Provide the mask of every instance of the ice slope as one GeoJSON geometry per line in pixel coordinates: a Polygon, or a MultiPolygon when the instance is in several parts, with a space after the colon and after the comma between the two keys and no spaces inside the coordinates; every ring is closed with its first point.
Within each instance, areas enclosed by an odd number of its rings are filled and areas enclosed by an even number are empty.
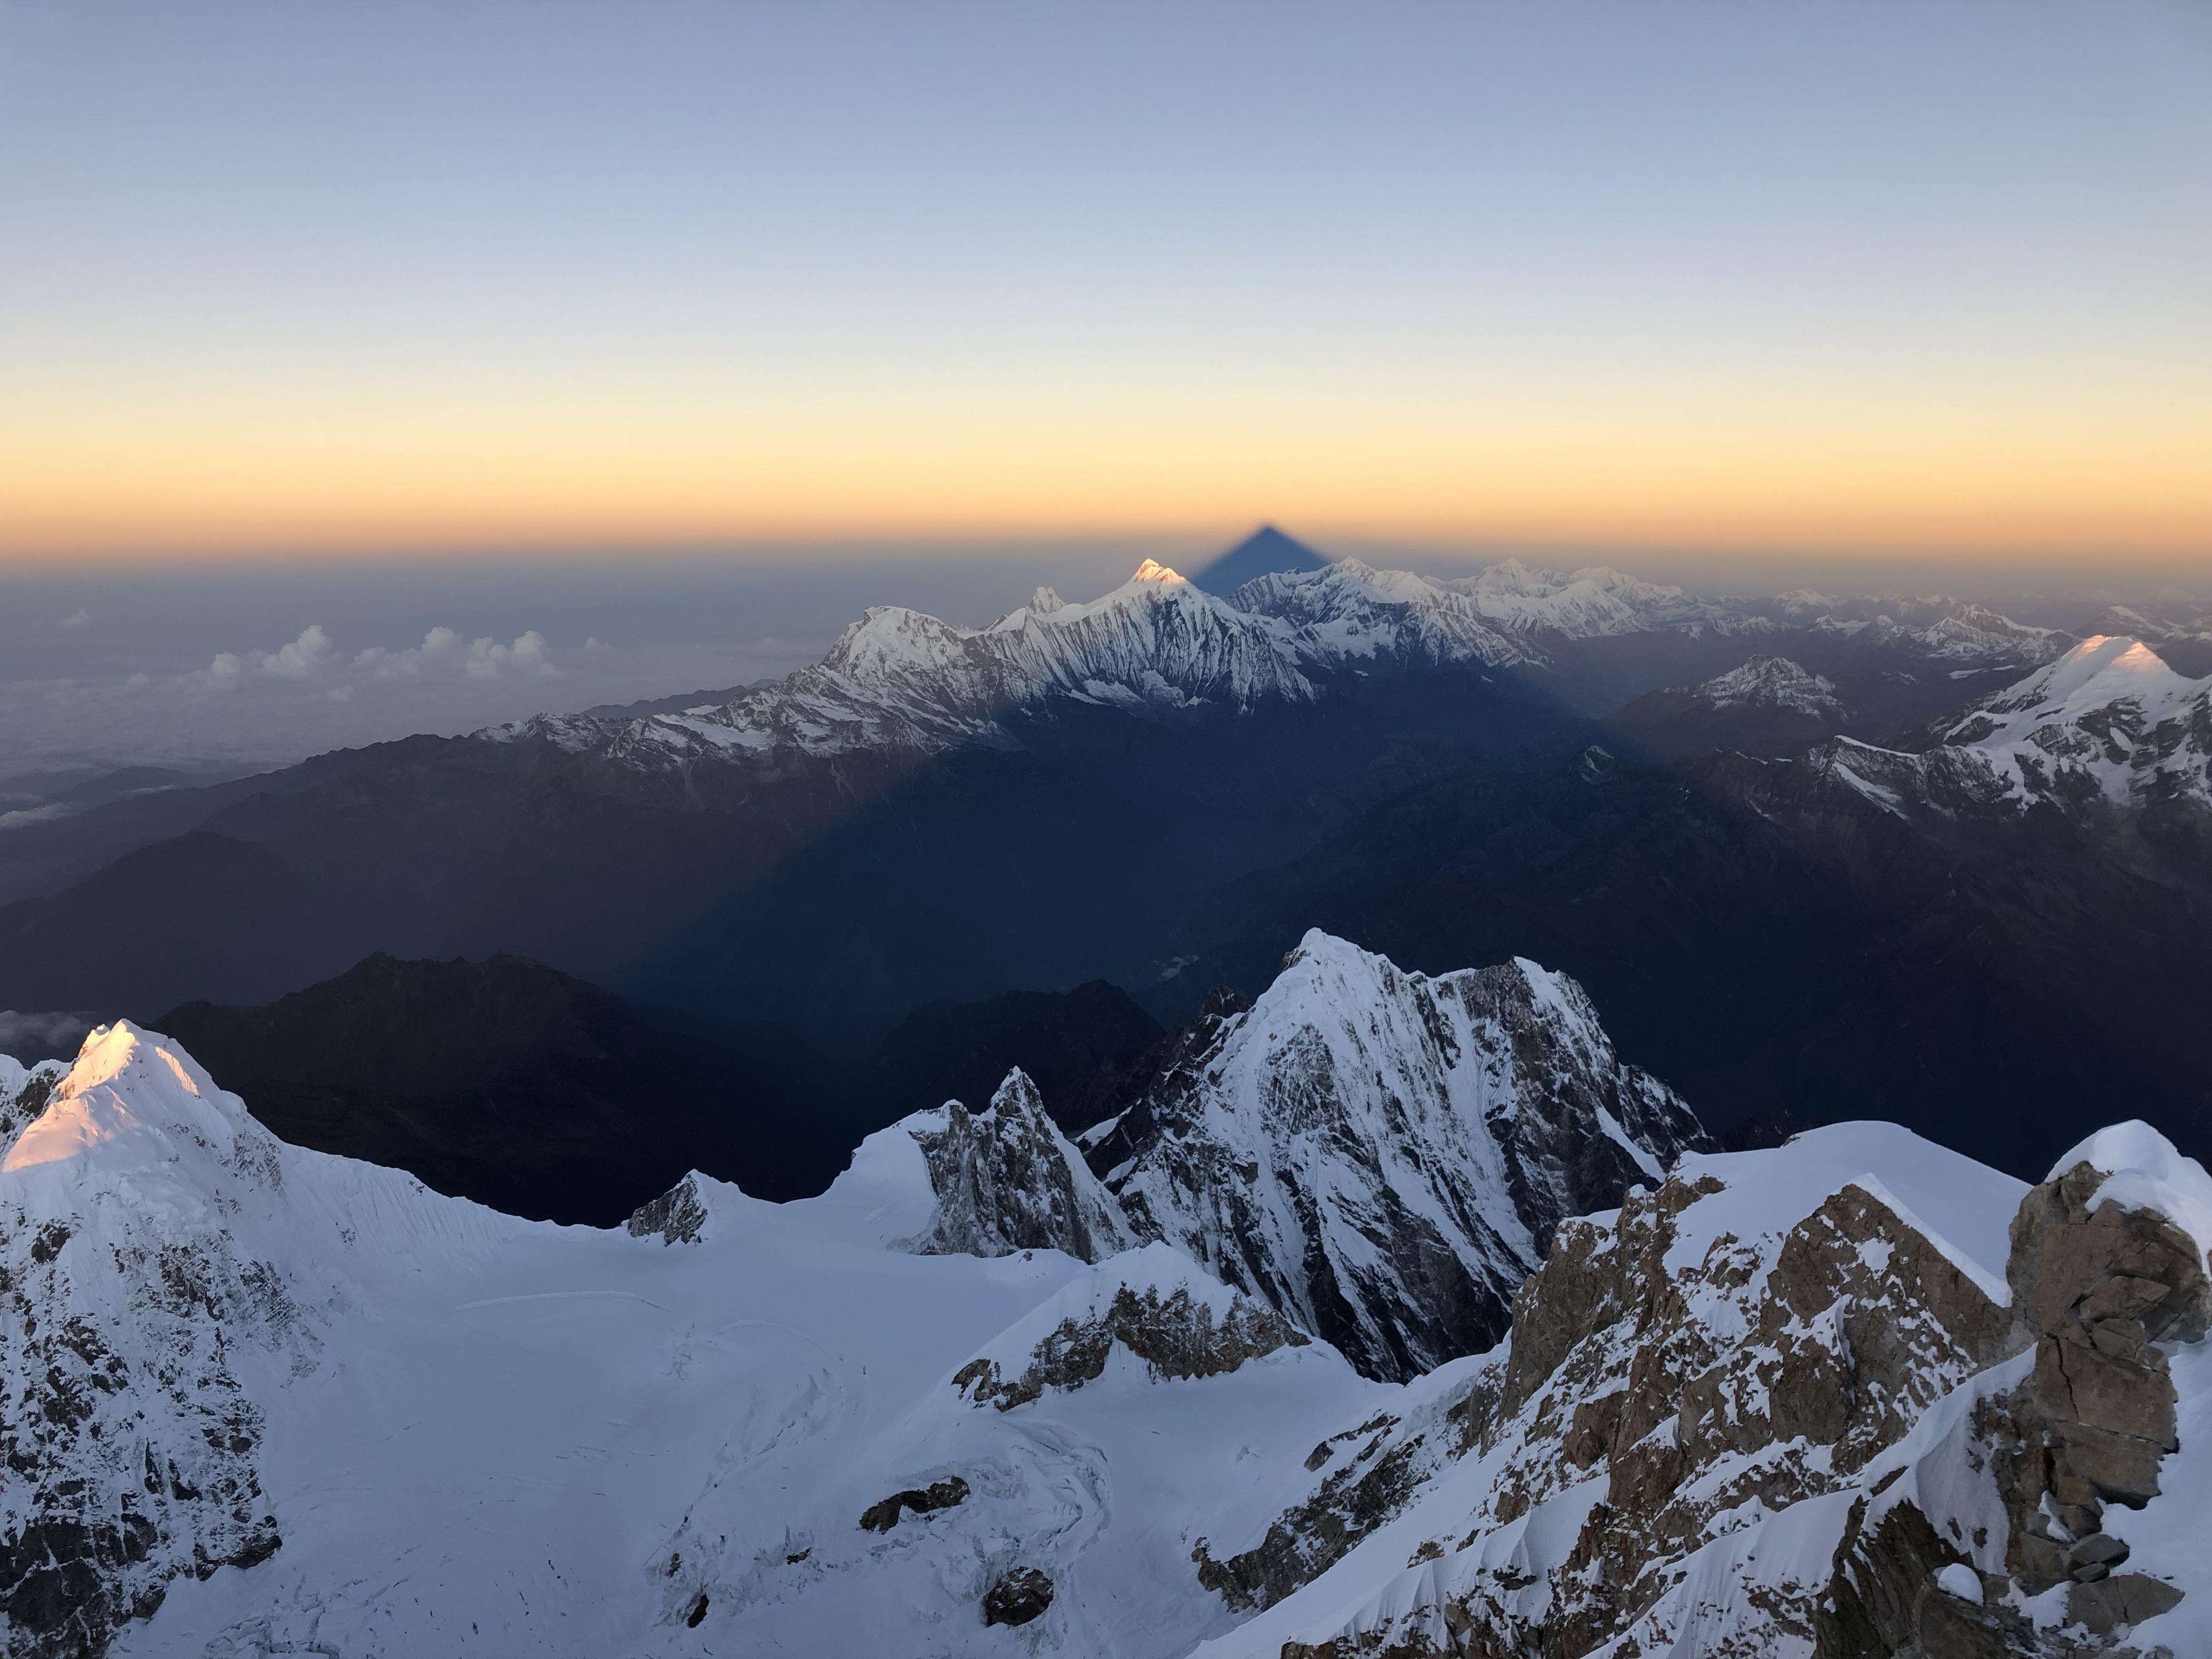
{"type": "Polygon", "coordinates": [[[1402,1378],[1497,1339],[1516,1285],[1542,1257],[1556,1223],[1650,1178],[1702,1133],[1687,1109],[1662,1083],[1619,1060],[1588,998],[1572,981],[1525,961],[1430,978],[1313,929],[1251,1009],[1225,1020],[1117,1123],[1085,1137],[1139,1232],[1172,1242],[1227,1280],[1260,1294],[1301,1326],[1331,1340],[1370,1374],[1402,1378]]]}
{"type": "Polygon", "coordinates": [[[821,1199],[777,1206],[696,1175],[634,1231],[530,1224],[430,1193],[408,1176],[277,1143],[172,1042],[124,1023],[96,1033],[38,1117],[11,1133],[0,1160],[0,1241],[9,1276],[5,1423],[18,1456],[0,1472],[0,1553],[9,1653],[171,1656],[629,1655],[853,1651],[1176,1655],[1235,1620],[1193,1577],[1189,1551],[1208,1525],[1249,1526],[1284,1502],[1315,1437],[1389,1392],[1158,1246],[1091,1266],[1054,1249],[931,1255],[890,1245],[927,1227],[941,1200],[912,1133],[878,1135],[821,1199]],[[954,1382],[980,1357],[1025,1376],[1041,1342],[1073,1327],[1033,1395],[1002,1410],[954,1382]],[[1052,1604],[1030,1624],[985,1626],[980,1598],[1018,1565],[1049,1577],[1052,1604]],[[961,1504],[867,1532],[859,1518],[889,1497],[956,1476],[969,1489],[961,1504]],[[53,1431],[24,1412],[48,1364],[64,1366],[76,1431],[53,1431]],[[33,1624],[39,1574],[100,1628],[33,1624]]]}

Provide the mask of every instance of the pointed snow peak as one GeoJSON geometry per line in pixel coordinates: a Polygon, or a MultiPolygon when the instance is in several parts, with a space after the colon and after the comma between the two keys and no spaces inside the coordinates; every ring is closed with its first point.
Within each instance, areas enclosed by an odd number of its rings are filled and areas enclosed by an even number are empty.
{"type": "Polygon", "coordinates": [[[1011,1069],[994,1092],[988,1106],[976,1115],[979,1119],[1004,1114],[1042,1116],[1045,1113],[1041,1094],[1032,1079],[1019,1066],[1011,1069]]]}
{"type": "Polygon", "coordinates": [[[1805,714],[1838,714],[1842,709],[1834,683],[1788,658],[1765,653],[1753,656],[1740,666],[1692,688],[1692,694],[1715,708],[1755,707],[1785,708],[1805,714]]]}
{"type": "Polygon", "coordinates": [[[2094,690],[2105,701],[2179,688],[2191,684],[2173,671],[2157,653],[2132,635],[2094,635],[2073,647],[2018,688],[2024,692],[2033,688],[2049,702],[2082,702],[2080,694],[2094,690]]]}
{"type": "Polygon", "coordinates": [[[923,1231],[893,1243],[923,1255],[960,1254],[994,1256],[1034,1249],[1060,1249],[1085,1261],[1099,1261],[1132,1242],[1120,1212],[1073,1146],[1050,1120],[1035,1084],[1018,1066],[1009,1073],[986,1108],[972,1113],[956,1100],[932,1111],[912,1114],[884,1134],[908,1136],[921,1153],[934,1203],[923,1231]]]}
{"type": "Polygon", "coordinates": [[[1147,556],[1139,565],[1130,580],[1133,583],[1182,584],[1187,580],[1173,569],[1147,556]]]}
{"type": "Polygon", "coordinates": [[[1318,928],[1307,931],[1273,983],[1243,1012],[1192,1029],[1187,1047],[1129,1115],[1126,1141],[1093,1151],[1139,1233],[1166,1240],[1336,1346],[1369,1375],[1401,1378],[1491,1344],[1504,1330],[1514,1288],[1540,1258],[1561,1218],[1616,1203],[1630,1182],[1653,1179],[1702,1133],[1685,1105],[1661,1084],[1620,1061],[1585,994],[1570,980],[1526,960],[1430,977],[1318,928]]]}
{"type": "Polygon", "coordinates": [[[1027,607],[1034,616],[1046,616],[1064,609],[1066,603],[1052,586],[1041,586],[1035,590],[1027,607]]]}
{"type": "Polygon", "coordinates": [[[1271,525],[1265,525],[1200,569],[1194,580],[1196,586],[1217,595],[1226,595],[1251,580],[1264,575],[1323,570],[1331,567],[1332,560],[1271,525]]]}

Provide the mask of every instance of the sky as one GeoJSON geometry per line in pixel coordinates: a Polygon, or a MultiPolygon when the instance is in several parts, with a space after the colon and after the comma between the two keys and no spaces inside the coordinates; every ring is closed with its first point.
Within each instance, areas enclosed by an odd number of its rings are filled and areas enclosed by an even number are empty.
{"type": "MultiPolygon", "coordinates": [[[[848,571],[1143,544],[1212,545],[1269,518],[1337,544],[1733,559],[2191,574],[2212,562],[2212,9],[2196,0],[2002,3],[382,3],[368,6],[0,1],[0,574],[388,568],[417,573],[550,556],[611,572],[674,560],[848,571]]],[[[443,622],[317,624],[395,653],[443,622]]],[[[488,620],[511,653],[525,619],[488,620]]]]}

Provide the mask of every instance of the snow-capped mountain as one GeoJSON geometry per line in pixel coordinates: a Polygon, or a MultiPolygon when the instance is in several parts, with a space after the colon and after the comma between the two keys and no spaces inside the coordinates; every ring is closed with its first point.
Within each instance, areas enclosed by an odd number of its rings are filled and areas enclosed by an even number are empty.
{"type": "Polygon", "coordinates": [[[1607,567],[1589,567],[1566,573],[1532,568],[1517,559],[1507,559],[1470,576],[1438,584],[1470,599],[1480,612],[1517,634],[1583,639],[1674,629],[1758,634],[1771,626],[1765,619],[1728,605],[1700,599],[1678,586],[1652,584],[1607,567]]]}
{"type": "Polygon", "coordinates": [[[1503,1332],[1514,1289],[1542,1257],[1562,1218],[1609,1203],[1633,1181],[1653,1178],[1703,1134],[1688,1109],[1662,1083],[1619,1060],[1588,998],[1572,981],[1524,961],[1430,978],[1313,929],[1250,1009],[1202,1018],[1146,1095],[1117,1119],[1085,1133],[1085,1143],[1140,1235],[1170,1241],[1228,1282],[1252,1291],[1377,1376],[1402,1378],[1491,1344],[1503,1332]]]}
{"type": "Polygon", "coordinates": [[[1953,810],[1969,805],[2144,807],[2170,802],[2212,806],[2212,679],[2188,679],[2176,673],[2150,647],[2126,636],[2100,636],[2083,642],[2010,688],[1933,728],[1924,752],[1909,755],[1848,742],[1820,757],[1831,772],[1893,807],[1908,798],[1953,810]]]}
{"type": "Polygon", "coordinates": [[[1753,657],[1738,668],[1690,688],[1687,695],[1716,709],[1749,708],[1769,709],[1833,718],[1844,711],[1833,682],[1784,657],[1763,654],[1753,657]]]}
{"type": "Polygon", "coordinates": [[[1324,695],[1330,675],[1378,667],[1547,670],[1563,646],[1638,635],[1759,637],[1795,629],[1857,648],[1979,666],[2033,663],[2062,647],[2063,637],[1952,601],[1908,601],[1926,620],[1905,623],[1880,611],[1802,594],[1769,603],[1709,599],[1601,567],[1558,574],[1507,559],[1469,577],[1445,579],[1281,553],[1288,569],[1259,575],[1219,598],[1148,558],[1123,586],[1086,604],[1067,604],[1048,587],[986,628],[963,629],[908,609],[880,606],[847,629],[821,663],[722,704],[629,718],[547,714],[479,734],[505,742],[534,738],[648,769],[708,759],[762,766],[854,753],[931,754],[963,744],[1018,746],[1009,718],[1063,698],[1163,720],[1246,712],[1267,702],[1309,702],[1324,695]]]}
{"type": "Polygon", "coordinates": [[[1605,724],[1623,750],[1653,759],[1725,750],[1761,757],[1791,755],[1837,734],[1853,713],[1840,696],[1835,682],[1786,658],[1763,653],[1719,676],[1691,686],[1650,692],[1616,711],[1605,724]]]}
{"type": "Polygon", "coordinates": [[[1346,559],[1318,570],[1266,574],[1243,585],[1228,598],[1241,611],[1294,623],[1299,645],[1318,662],[1333,666],[1382,659],[1431,666],[1471,661],[1492,666],[1540,663],[1544,658],[1532,642],[1496,626],[1478,602],[1444,583],[1406,572],[1378,570],[1354,559],[1346,559]]]}
{"type": "Polygon", "coordinates": [[[1980,604],[1940,596],[1843,599],[1797,589],[1767,601],[1738,601],[1746,608],[1832,639],[1847,641],[1862,649],[1912,653],[1967,666],[2026,665],[2055,658],[2076,641],[2058,629],[2019,623],[1980,604]]]}
{"type": "MultiPolygon", "coordinates": [[[[969,1171],[1018,1166],[986,1158],[940,1193],[918,1124],[874,1137],[823,1197],[775,1206],[696,1174],[625,1230],[531,1224],[431,1193],[406,1176],[279,1143],[172,1041],[122,1023],[96,1033],[34,1118],[1,1146],[0,1634],[10,1659],[330,1653],[377,1659],[435,1653],[602,1659],[603,1655],[1106,1653],[1171,1658],[1238,1618],[1195,1578],[1188,1552],[1206,1524],[1253,1525],[1290,1498],[1311,1441],[1382,1393],[1328,1350],[1160,1245],[1091,1264],[1049,1248],[983,1255],[917,1251],[969,1171]]],[[[1030,1132],[1042,1115],[1008,1101],[986,1115],[1030,1132]]]]}
{"type": "Polygon", "coordinates": [[[2211,1178],[2140,1123],[2087,1139],[2033,1190],[1886,1125],[1853,1124],[1812,1133],[1773,1152],[1686,1158],[1663,1184],[1635,1190],[1620,1210],[1570,1224],[1516,1300],[1511,1343],[1420,1378],[1386,1414],[1316,1447],[1312,1489],[1261,1531],[1211,1538],[1200,1568],[1230,1600],[1265,1612],[1198,1652],[1206,1659],[1471,1654],[1740,1656],[2187,1655],[2212,1650],[2212,1595],[2200,1543],[2212,1513],[2212,1458],[2202,1431],[2212,1407],[2211,1178]]]}
{"type": "Polygon", "coordinates": [[[966,630],[909,609],[878,606],[847,629],[821,663],[725,705],[627,722],[545,715],[487,735],[546,738],[571,749],[599,749],[641,763],[702,757],[769,759],[787,756],[830,756],[858,750],[930,752],[960,743],[1011,743],[999,724],[1006,714],[1054,696],[1170,716],[1202,705],[1237,711],[1265,700],[1308,701],[1316,694],[1301,669],[1302,642],[1278,622],[1236,609],[1147,558],[1126,584],[1090,604],[1069,605],[1048,588],[987,628],[966,630]]]}
{"type": "MultiPolygon", "coordinates": [[[[950,1107],[873,1135],[823,1197],[778,1206],[696,1174],[621,1229],[559,1228],[433,1194],[404,1175],[283,1145],[171,1041],[124,1024],[102,1029],[1,1146],[0,1631],[11,1659],[191,1656],[896,1654],[1156,1659],[1485,1653],[1716,1656],[2196,1654],[2212,1639],[2212,1597],[2199,1543],[2212,1516],[2211,1177],[2139,1124],[2093,1136],[2034,1189],[1885,1125],[1838,1125],[1768,1152],[1686,1155],[1607,1212],[1559,1224],[1547,1260],[1515,1294],[1510,1340],[1401,1384],[1363,1380],[1328,1343],[1164,1242],[1086,1261],[994,1224],[970,1230],[981,1254],[949,1249],[949,1216],[1065,1219],[1078,1162],[1018,1084],[958,1131],[950,1107]]],[[[1423,994],[1454,1046],[1478,1046],[1437,980],[1423,994]]],[[[1522,967],[1545,1021],[1577,1022],[1522,967]]]]}

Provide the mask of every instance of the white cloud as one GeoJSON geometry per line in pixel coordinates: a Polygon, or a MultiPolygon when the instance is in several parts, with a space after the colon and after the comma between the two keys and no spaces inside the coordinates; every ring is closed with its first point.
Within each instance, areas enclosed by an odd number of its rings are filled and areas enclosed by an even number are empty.
{"type": "MultiPolygon", "coordinates": [[[[827,641],[767,638],[726,646],[665,645],[558,648],[534,629],[504,641],[434,627],[415,646],[353,647],[332,630],[318,625],[274,647],[221,650],[191,671],[134,669],[97,677],[0,678],[0,773],[70,764],[278,764],[329,750],[392,739],[416,732],[456,734],[534,714],[746,683],[817,658],[827,641]]],[[[0,819],[0,833],[35,819],[21,811],[0,819]]]]}
{"type": "Polygon", "coordinates": [[[270,653],[256,653],[258,667],[264,673],[291,679],[306,678],[316,673],[331,659],[333,650],[331,641],[319,624],[310,624],[295,640],[270,653]]]}
{"type": "Polygon", "coordinates": [[[88,1030],[107,1017],[87,1012],[28,1012],[0,1009],[0,1052],[30,1064],[44,1059],[70,1059],[76,1054],[88,1030]]]}
{"type": "Polygon", "coordinates": [[[405,679],[441,673],[455,674],[474,680],[489,680],[508,675],[544,678],[559,674],[544,636],[535,629],[528,630],[507,645],[483,635],[466,642],[453,629],[439,625],[428,631],[420,647],[394,650],[373,646],[356,654],[351,666],[377,679],[405,679]]]}
{"type": "Polygon", "coordinates": [[[70,615],[61,619],[58,624],[59,628],[70,629],[83,629],[90,625],[93,619],[88,611],[81,608],[70,615]]]}

